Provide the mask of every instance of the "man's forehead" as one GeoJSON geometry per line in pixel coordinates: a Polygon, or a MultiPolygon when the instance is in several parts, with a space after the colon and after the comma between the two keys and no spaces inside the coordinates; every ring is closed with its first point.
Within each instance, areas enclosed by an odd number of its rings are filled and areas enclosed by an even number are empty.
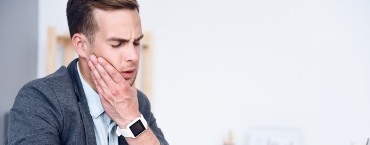
{"type": "Polygon", "coordinates": [[[138,11],[133,9],[117,9],[105,10],[96,8],[96,9],[93,10],[93,17],[96,19],[109,18],[113,18],[120,19],[118,18],[125,19],[129,20],[135,18],[136,16],[139,21],[140,19],[140,17],[138,11]],[[116,17],[119,16],[121,17],[116,17]]]}
{"type": "Polygon", "coordinates": [[[131,10],[127,9],[114,11],[115,10],[107,11],[97,9],[95,13],[95,20],[98,28],[97,31],[106,35],[105,37],[113,38],[128,39],[138,39],[142,34],[141,23],[140,18],[137,12],[134,12],[137,10],[131,10]]]}

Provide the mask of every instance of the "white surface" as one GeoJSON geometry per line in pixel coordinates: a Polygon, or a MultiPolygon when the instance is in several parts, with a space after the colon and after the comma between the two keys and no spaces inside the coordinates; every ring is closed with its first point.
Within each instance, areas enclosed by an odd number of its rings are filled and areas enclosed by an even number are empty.
{"type": "MultiPolygon", "coordinates": [[[[45,0],[39,0],[39,29],[38,50],[39,48],[38,55],[38,67],[37,65],[38,73],[37,77],[42,77],[46,75],[46,71],[47,41],[47,31],[48,27],[55,27],[57,32],[57,34],[62,34],[67,33],[69,32],[68,27],[68,25],[66,15],[66,8],[67,0],[59,0],[55,1],[45,0]]],[[[58,60],[61,60],[62,57],[63,56],[59,55],[63,53],[62,49],[57,49],[57,53],[58,60]]],[[[57,69],[62,65],[62,61],[56,61],[58,62],[57,63],[56,69],[57,69]]]]}
{"type": "MultiPolygon", "coordinates": [[[[229,129],[233,130],[235,145],[246,145],[251,128],[260,127],[295,128],[302,132],[302,145],[341,145],[364,144],[370,135],[370,108],[369,104],[370,100],[370,56],[370,2],[365,0],[320,0],[304,1],[284,0],[280,1],[268,0],[231,0],[227,1],[215,0],[191,0],[183,1],[155,0],[144,0],[140,2],[144,30],[151,30],[154,35],[154,91],[153,110],[170,144],[183,145],[208,145],[221,144],[229,129]]],[[[40,20],[52,20],[59,26],[58,31],[67,31],[67,27],[64,8],[56,8],[57,6],[65,7],[65,1],[53,2],[41,0],[40,20]],[[45,11],[46,7],[51,10],[45,11]]],[[[40,21],[40,31],[44,31],[47,22],[40,21]]]]}

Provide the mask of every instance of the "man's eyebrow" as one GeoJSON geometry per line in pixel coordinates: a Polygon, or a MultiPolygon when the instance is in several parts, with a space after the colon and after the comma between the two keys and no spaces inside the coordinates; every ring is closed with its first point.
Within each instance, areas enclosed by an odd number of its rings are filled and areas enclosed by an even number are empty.
{"type": "Polygon", "coordinates": [[[140,36],[133,41],[140,41],[144,36],[142,33],[141,36],[140,36]]]}
{"type": "MultiPolygon", "coordinates": [[[[109,41],[116,41],[122,42],[126,42],[130,41],[127,39],[117,37],[113,37],[106,39],[109,41]]],[[[134,41],[138,41],[142,39],[144,36],[142,33],[139,37],[134,40],[134,41]]]]}

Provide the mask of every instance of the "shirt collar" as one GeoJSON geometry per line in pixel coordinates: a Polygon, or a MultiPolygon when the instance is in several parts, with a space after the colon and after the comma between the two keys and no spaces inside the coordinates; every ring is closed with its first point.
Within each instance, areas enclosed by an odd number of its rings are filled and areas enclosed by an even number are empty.
{"type": "Polygon", "coordinates": [[[92,88],[84,79],[81,74],[81,72],[79,68],[78,61],[77,63],[77,68],[80,79],[83,87],[88,104],[90,112],[90,113],[94,119],[101,115],[104,111],[104,109],[101,103],[99,95],[95,92],[92,88]]]}

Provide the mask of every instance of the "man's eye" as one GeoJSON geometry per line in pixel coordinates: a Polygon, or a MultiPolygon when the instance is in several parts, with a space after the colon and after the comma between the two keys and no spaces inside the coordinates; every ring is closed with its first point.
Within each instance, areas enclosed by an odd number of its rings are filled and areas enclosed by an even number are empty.
{"type": "Polygon", "coordinates": [[[121,46],[122,43],[117,43],[119,44],[111,45],[113,48],[117,48],[121,46]]]}
{"type": "Polygon", "coordinates": [[[140,42],[135,42],[133,43],[135,46],[139,46],[140,44],[140,42]]]}

